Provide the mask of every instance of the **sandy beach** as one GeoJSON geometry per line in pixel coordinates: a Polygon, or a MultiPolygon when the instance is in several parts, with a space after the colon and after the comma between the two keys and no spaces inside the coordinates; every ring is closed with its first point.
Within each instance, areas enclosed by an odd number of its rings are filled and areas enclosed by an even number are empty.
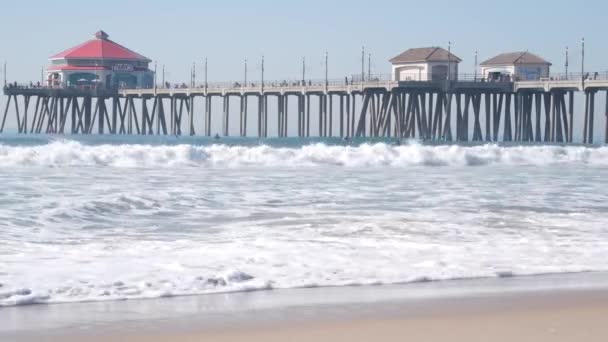
{"type": "Polygon", "coordinates": [[[13,325],[14,330],[5,325],[0,334],[0,341],[30,342],[37,341],[126,341],[130,342],[193,341],[375,341],[566,341],[607,341],[608,290],[604,274],[592,275],[569,275],[508,279],[473,280],[392,286],[374,286],[285,290],[170,298],[162,300],[147,300],[99,303],[83,303],[0,309],[0,319],[13,325]]]}
{"type": "Polygon", "coordinates": [[[344,341],[456,341],[495,341],[499,342],[516,341],[605,341],[608,337],[608,327],[605,322],[608,312],[608,293],[591,295],[569,295],[564,298],[546,298],[540,301],[518,298],[511,298],[494,305],[479,303],[472,304],[461,311],[455,308],[451,308],[442,313],[417,317],[402,317],[396,316],[391,318],[327,322],[313,322],[294,325],[241,329],[234,331],[206,332],[187,334],[172,334],[152,336],[111,336],[92,339],[96,341],[178,341],[182,342],[211,341],[237,342],[244,341],[329,341],[337,342],[344,341]]]}

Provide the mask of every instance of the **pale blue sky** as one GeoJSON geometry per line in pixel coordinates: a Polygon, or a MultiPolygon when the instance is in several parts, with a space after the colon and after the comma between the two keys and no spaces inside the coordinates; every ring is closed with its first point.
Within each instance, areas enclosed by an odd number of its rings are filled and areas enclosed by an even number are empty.
{"type": "MultiPolygon", "coordinates": [[[[463,59],[460,72],[473,72],[474,51],[479,49],[480,61],[504,51],[527,50],[538,54],[554,63],[553,72],[563,71],[565,46],[570,46],[572,71],[580,68],[580,38],[585,36],[587,44],[587,70],[608,71],[608,43],[605,23],[608,12],[608,2],[604,0],[573,1],[496,1],[462,0],[457,2],[445,0],[423,1],[391,0],[366,1],[356,0],[333,1],[329,0],[285,1],[259,0],[205,1],[183,0],[164,1],[122,0],[86,1],[66,0],[43,1],[22,0],[4,3],[0,12],[0,60],[8,60],[8,80],[26,81],[40,79],[40,68],[45,66],[50,55],[89,39],[96,30],[102,29],[109,33],[112,39],[166,66],[168,80],[187,81],[190,67],[194,60],[200,65],[206,56],[209,60],[209,80],[237,80],[242,78],[244,58],[250,61],[250,79],[259,78],[259,57],[266,55],[266,79],[298,78],[301,72],[301,57],[306,56],[311,77],[323,78],[323,57],[326,50],[330,54],[330,78],[339,78],[359,72],[361,45],[373,54],[372,73],[389,73],[388,59],[410,47],[446,45],[451,40],[454,53],[463,59]]],[[[0,104],[4,108],[4,97],[0,104]]]]}

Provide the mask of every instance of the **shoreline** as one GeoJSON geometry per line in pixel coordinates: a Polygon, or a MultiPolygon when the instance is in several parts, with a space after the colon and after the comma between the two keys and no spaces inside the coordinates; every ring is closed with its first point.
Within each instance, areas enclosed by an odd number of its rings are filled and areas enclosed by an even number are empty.
{"type": "Polygon", "coordinates": [[[283,331],[295,336],[307,336],[306,331],[351,329],[349,327],[384,325],[389,330],[421,320],[451,325],[453,320],[493,317],[528,315],[530,320],[541,319],[546,315],[558,311],[569,317],[571,313],[589,314],[595,318],[597,310],[603,315],[608,314],[608,273],[576,273],[530,277],[492,278],[396,285],[292,289],[218,294],[154,299],[107,302],[72,303],[0,308],[0,321],[6,322],[0,329],[0,340],[17,341],[159,341],[170,340],[181,341],[198,340],[203,337],[215,340],[220,337],[232,341],[244,340],[242,335],[259,334],[272,341],[272,333],[283,331]]]}
{"type": "MultiPolygon", "coordinates": [[[[152,297],[116,298],[101,300],[96,299],[73,301],[52,301],[48,302],[38,301],[25,301],[22,303],[11,305],[0,305],[0,309],[16,308],[34,306],[76,305],[83,304],[81,305],[101,303],[166,300],[178,298],[197,297],[238,294],[245,293],[308,290],[363,288],[390,288],[408,286],[415,286],[419,284],[447,284],[456,285],[460,283],[475,283],[493,282],[512,279],[517,282],[522,282],[527,279],[530,280],[539,279],[541,285],[544,280],[551,278],[568,279],[574,277],[589,275],[593,279],[593,283],[582,285],[585,287],[604,286],[599,284],[598,280],[605,281],[608,288],[608,271],[577,271],[573,272],[532,274],[526,275],[498,274],[494,277],[471,277],[447,279],[423,279],[406,282],[386,283],[373,283],[334,285],[306,286],[283,288],[264,287],[239,290],[230,290],[213,292],[199,293],[180,294],[152,297]]],[[[558,288],[560,289],[565,286],[562,285],[558,288]]]]}

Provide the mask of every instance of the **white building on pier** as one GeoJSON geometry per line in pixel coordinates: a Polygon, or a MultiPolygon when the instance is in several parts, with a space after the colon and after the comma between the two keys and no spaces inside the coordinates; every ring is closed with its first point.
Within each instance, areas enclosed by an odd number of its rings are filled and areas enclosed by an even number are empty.
{"type": "Polygon", "coordinates": [[[551,63],[536,55],[525,51],[527,52],[513,52],[501,54],[481,63],[481,73],[483,78],[492,81],[514,81],[537,80],[549,77],[551,63]]]}
{"type": "Polygon", "coordinates": [[[420,81],[443,80],[448,79],[448,74],[450,75],[449,80],[458,80],[458,66],[461,61],[461,59],[441,47],[427,47],[425,48],[415,48],[407,50],[390,60],[392,64],[392,77],[394,81],[420,81]]]}

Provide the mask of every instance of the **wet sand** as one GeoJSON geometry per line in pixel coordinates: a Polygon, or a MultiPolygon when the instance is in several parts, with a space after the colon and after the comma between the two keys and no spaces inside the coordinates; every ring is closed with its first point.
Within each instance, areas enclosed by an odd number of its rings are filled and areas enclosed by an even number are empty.
{"type": "Polygon", "coordinates": [[[432,316],[406,317],[326,322],[322,321],[260,328],[239,329],[232,331],[206,332],[186,334],[172,334],[152,336],[116,336],[109,339],[100,338],[95,340],[140,342],[149,341],[177,341],[181,342],[208,341],[228,342],[255,341],[277,342],[282,341],[332,341],[336,342],[391,341],[453,341],[457,342],[484,341],[506,342],[519,341],[541,342],[546,341],[558,342],[565,341],[608,341],[608,326],[606,319],[608,315],[608,294],[580,298],[575,296],[564,300],[552,298],[550,303],[530,303],[526,301],[505,302],[497,306],[485,306],[481,304],[473,304],[462,311],[453,308],[432,316]]]}
{"type": "Polygon", "coordinates": [[[52,305],[0,309],[0,319],[13,325],[13,329],[0,330],[0,341],[127,341],[131,342],[190,341],[271,341],[471,341],[608,341],[608,288],[603,280],[584,283],[588,276],[560,276],[535,279],[504,279],[394,286],[304,289],[175,298],[160,300],[52,305]],[[453,289],[471,289],[458,292],[453,289]],[[582,280],[575,286],[577,278],[582,280]]]}

